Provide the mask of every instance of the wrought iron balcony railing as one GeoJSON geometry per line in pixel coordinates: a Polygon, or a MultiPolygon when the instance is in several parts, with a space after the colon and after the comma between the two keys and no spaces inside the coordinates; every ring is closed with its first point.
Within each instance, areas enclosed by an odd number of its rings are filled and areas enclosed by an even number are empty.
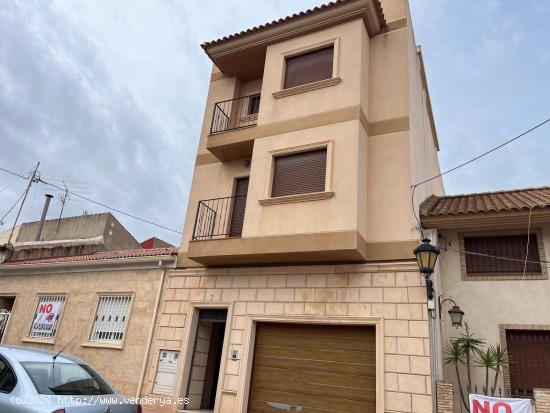
{"type": "Polygon", "coordinates": [[[247,195],[239,195],[237,196],[211,199],[199,201],[196,214],[192,238],[192,240],[203,240],[218,239],[232,237],[240,237],[242,234],[247,195]]]}
{"type": "Polygon", "coordinates": [[[257,120],[260,103],[260,94],[257,94],[215,103],[211,126],[210,133],[214,134],[236,129],[253,126],[257,124],[257,120]]]}

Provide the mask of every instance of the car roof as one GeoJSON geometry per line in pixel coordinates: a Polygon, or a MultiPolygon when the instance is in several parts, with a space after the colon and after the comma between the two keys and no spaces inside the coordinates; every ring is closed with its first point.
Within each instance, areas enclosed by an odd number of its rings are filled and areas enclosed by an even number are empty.
{"type": "MultiPolygon", "coordinates": [[[[52,362],[52,357],[58,353],[53,351],[29,348],[18,346],[14,346],[0,345],[0,354],[5,354],[20,362],[52,362]]],[[[56,359],[56,363],[66,363],[87,364],[82,361],[74,357],[61,353],[56,359]]]]}

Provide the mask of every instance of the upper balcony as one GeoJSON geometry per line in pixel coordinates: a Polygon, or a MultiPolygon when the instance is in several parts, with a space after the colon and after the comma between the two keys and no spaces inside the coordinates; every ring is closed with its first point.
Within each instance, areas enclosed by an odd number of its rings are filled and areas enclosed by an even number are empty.
{"type": "Polygon", "coordinates": [[[243,129],[257,126],[261,95],[259,93],[215,103],[210,128],[210,132],[207,144],[207,149],[219,159],[223,161],[227,161],[251,156],[254,140],[245,133],[241,133],[243,129]]]}

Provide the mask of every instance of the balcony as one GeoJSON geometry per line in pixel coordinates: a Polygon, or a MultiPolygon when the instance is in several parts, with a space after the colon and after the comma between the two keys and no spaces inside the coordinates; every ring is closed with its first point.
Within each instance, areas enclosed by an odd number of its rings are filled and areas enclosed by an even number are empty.
{"type": "Polygon", "coordinates": [[[360,262],[366,260],[365,242],[357,231],[342,231],[313,234],[309,233],[272,236],[243,236],[243,226],[245,214],[247,195],[235,196],[202,200],[198,202],[192,236],[188,251],[188,258],[206,266],[263,264],[282,263],[341,262],[360,262]]]}
{"type": "Polygon", "coordinates": [[[232,237],[240,237],[242,233],[247,195],[236,195],[238,196],[211,199],[199,201],[196,214],[192,238],[193,241],[202,240],[210,240],[227,238],[232,237]]]}
{"type": "Polygon", "coordinates": [[[251,156],[254,140],[250,133],[246,133],[243,129],[254,127],[257,123],[260,104],[260,94],[255,94],[247,96],[215,103],[213,113],[210,130],[210,134],[207,143],[207,149],[219,159],[223,161],[227,161],[251,156]]]}
{"type": "Polygon", "coordinates": [[[254,126],[257,124],[257,115],[259,110],[260,100],[260,94],[256,94],[215,103],[210,132],[211,135],[214,134],[247,127],[254,126]]]}

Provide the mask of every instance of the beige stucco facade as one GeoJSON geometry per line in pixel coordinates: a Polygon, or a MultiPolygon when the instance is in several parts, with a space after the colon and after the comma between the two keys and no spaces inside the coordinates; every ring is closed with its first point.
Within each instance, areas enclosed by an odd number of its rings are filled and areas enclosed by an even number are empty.
{"type": "MultiPolygon", "coordinates": [[[[411,185],[439,172],[437,139],[421,55],[414,41],[407,1],[382,1],[387,24],[382,30],[379,19],[371,14],[376,2],[361,0],[343,3],[272,28],[258,31],[204,48],[220,67],[213,67],[178,260],[178,269],[170,272],[164,287],[142,394],[153,396],[161,355],[170,350],[181,354],[172,399],[190,397],[190,405],[178,407],[195,411],[201,403],[198,389],[204,381],[203,361],[208,342],[205,338],[207,327],[198,321],[200,312],[210,309],[227,309],[227,320],[214,412],[248,412],[257,325],[264,323],[297,323],[311,325],[347,325],[374,326],[376,333],[376,412],[432,412],[430,361],[426,291],[411,250],[419,243],[411,202],[411,185]],[[315,148],[327,148],[325,191],[280,198],[271,197],[274,157],[315,148]],[[242,233],[229,237],[224,235],[192,239],[202,213],[197,209],[214,199],[234,196],[237,178],[249,177],[242,233]],[[332,78],[284,90],[285,58],[331,44],[334,50],[332,78]],[[260,93],[261,98],[255,126],[210,134],[216,103],[260,93]]],[[[418,189],[414,208],[426,193],[444,193],[440,178],[418,189]]],[[[168,411],[176,411],[175,405],[164,407],[168,411]]]]}
{"type": "MultiPolygon", "coordinates": [[[[506,347],[505,329],[550,330],[550,315],[547,304],[550,288],[547,265],[543,264],[543,272],[541,276],[520,275],[511,277],[507,275],[466,277],[462,251],[460,244],[460,234],[469,233],[485,234],[514,233],[527,233],[528,216],[518,217],[515,224],[498,223],[488,226],[465,224],[458,229],[452,228],[442,228],[438,230],[440,235],[439,242],[442,250],[439,259],[439,271],[435,274],[440,280],[440,293],[446,297],[452,297],[465,313],[464,320],[468,323],[470,330],[476,337],[485,339],[488,345],[500,345],[506,347]]],[[[541,260],[545,259],[543,254],[547,256],[550,246],[550,226],[545,218],[534,217],[531,229],[541,236],[541,260]]],[[[441,332],[443,346],[452,338],[464,332],[464,328],[452,328],[447,311],[450,307],[446,306],[442,310],[441,332]]],[[[443,378],[455,385],[455,406],[460,406],[460,401],[454,368],[446,365],[443,370],[443,378]]],[[[479,367],[473,367],[472,382],[481,390],[485,380],[485,371],[479,367]]],[[[509,375],[505,373],[497,382],[503,396],[510,396],[510,386],[509,375]]]]}
{"type": "Polygon", "coordinates": [[[175,265],[175,256],[161,256],[88,262],[42,263],[34,265],[30,263],[0,266],[0,308],[8,308],[11,312],[9,322],[2,338],[2,344],[33,347],[57,351],[62,350],[89,363],[111,382],[117,391],[129,397],[135,397],[141,378],[157,304],[166,268],[175,265]],[[99,296],[113,296],[122,295],[132,297],[123,340],[116,343],[90,340],[90,333],[98,305],[99,296]],[[40,296],[63,296],[64,301],[55,336],[51,338],[30,338],[29,333],[40,296]]]}

